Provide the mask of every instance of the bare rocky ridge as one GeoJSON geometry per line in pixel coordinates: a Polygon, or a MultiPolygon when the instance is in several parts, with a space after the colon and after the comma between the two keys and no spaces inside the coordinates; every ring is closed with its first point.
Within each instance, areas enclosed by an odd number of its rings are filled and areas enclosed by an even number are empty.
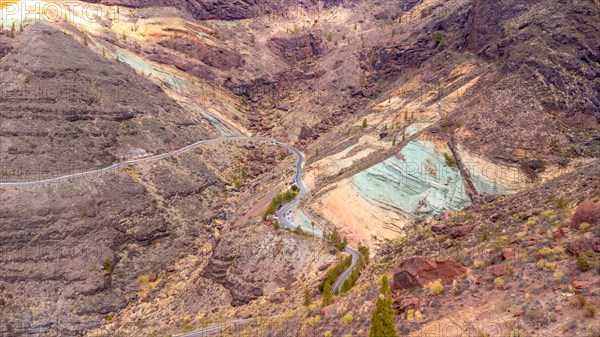
{"type": "MultiPolygon", "coordinates": [[[[146,0],[142,1],[136,0],[83,0],[89,3],[99,3],[107,5],[117,5],[136,8],[157,7],[173,7],[184,10],[192,14],[195,19],[202,20],[236,20],[253,18],[262,15],[267,15],[271,13],[285,14],[289,6],[315,6],[317,2],[313,0],[305,1],[268,1],[246,0],[239,0],[231,2],[215,0],[186,0],[182,1],[174,0],[146,0]]],[[[324,7],[329,7],[339,5],[344,3],[344,1],[338,0],[327,0],[323,2],[324,7]]]]}

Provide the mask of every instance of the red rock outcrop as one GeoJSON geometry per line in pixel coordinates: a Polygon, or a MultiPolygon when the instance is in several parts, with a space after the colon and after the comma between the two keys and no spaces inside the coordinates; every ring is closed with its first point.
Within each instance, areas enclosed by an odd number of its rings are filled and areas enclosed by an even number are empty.
{"type": "Polygon", "coordinates": [[[458,263],[450,260],[437,260],[439,261],[430,260],[420,257],[412,257],[401,262],[394,273],[392,287],[395,290],[407,289],[415,287],[421,287],[435,280],[442,279],[443,282],[448,283],[456,277],[465,273],[467,269],[458,263]]]}
{"type": "Polygon", "coordinates": [[[572,226],[578,226],[582,223],[596,224],[596,223],[600,222],[600,207],[594,202],[590,200],[585,200],[578,205],[573,215],[571,220],[572,226]]]}

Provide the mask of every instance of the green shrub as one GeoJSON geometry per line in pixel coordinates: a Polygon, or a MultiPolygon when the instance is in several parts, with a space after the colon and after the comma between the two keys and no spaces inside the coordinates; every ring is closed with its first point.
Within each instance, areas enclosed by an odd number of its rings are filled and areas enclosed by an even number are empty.
{"type": "Polygon", "coordinates": [[[597,311],[596,307],[592,306],[593,305],[589,305],[585,307],[585,316],[591,318],[595,316],[597,311]]]}
{"type": "Polygon", "coordinates": [[[112,272],[112,261],[108,258],[106,258],[103,263],[103,269],[108,272],[112,272]]]}
{"type": "Polygon", "coordinates": [[[576,303],[578,306],[583,308],[585,305],[587,301],[586,297],[584,295],[579,294],[576,298],[576,303]]]}
{"type": "Polygon", "coordinates": [[[598,258],[597,254],[593,251],[592,250],[588,250],[587,252],[580,253],[577,257],[577,266],[580,271],[583,272],[589,271],[598,268],[598,258]]]}
{"type": "Polygon", "coordinates": [[[352,322],[353,318],[353,315],[351,313],[347,313],[347,314],[343,316],[341,320],[343,324],[348,325],[352,322]]]}
{"type": "Polygon", "coordinates": [[[493,282],[495,287],[498,288],[503,288],[506,283],[501,277],[496,277],[493,282]]]}
{"type": "Polygon", "coordinates": [[[311,296],[310,291],[309,289],[305,289],[304,296],[304,306],[310,306],[312,304],[312,300],[311,296]]]}
{"type": "Polygon", "coordinates": [[[448,154],[449,153],[444,153],[445,161],[446,161],[446,165],[450,167],[457,167],[458,165],[454,157],[448,154]]]}
{"type": "Polygon", "coordinates": [[[438,295],[442,294],[445,292],[445,288],[444,287],[441,279],[439,279],[437,280],[432,282],[425,286],[426,290],[427,288],[431,294],[438,295]]]}

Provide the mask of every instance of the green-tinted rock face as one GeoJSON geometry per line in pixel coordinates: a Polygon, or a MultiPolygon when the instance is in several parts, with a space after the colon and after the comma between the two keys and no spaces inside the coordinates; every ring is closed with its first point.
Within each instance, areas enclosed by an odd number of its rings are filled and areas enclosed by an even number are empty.
{"type": "Polygon", "coordinates": [[[436,152],[432,143],[418,140],[410,143],[400,152],[405,159],[391,158],[358,174],[353,177],[353,187],[368,199],[385,208],[389,208],[415,215],[424,215],[433,216],[450,209],[454,210],[463,208],[471,203],[465,191],[460,172],[456,169],[447,167],[443,154],[436,152]]]}

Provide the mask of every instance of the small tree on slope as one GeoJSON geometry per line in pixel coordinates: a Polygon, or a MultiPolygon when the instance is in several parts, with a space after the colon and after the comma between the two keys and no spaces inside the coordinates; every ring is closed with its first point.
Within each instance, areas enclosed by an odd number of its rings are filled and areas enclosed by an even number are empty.
{"type": "Polygon", "coordinates": [[[392,300],[390,297],[391,292],[387,276],[382,277],[382,284],[380,290],[381,294],[376,303],[376,307],[372,315],[370,337],[398,337],[395,327],[395,324],[393,319],[394,313],[392,307],[392,300]]]}
{"type": "Polygon", "coordinates": [[[330,282],[328,281],[324,284],[323,293],[322,306],[325,307],[332,304],[333,303],[332,286],[330,282]]]}

